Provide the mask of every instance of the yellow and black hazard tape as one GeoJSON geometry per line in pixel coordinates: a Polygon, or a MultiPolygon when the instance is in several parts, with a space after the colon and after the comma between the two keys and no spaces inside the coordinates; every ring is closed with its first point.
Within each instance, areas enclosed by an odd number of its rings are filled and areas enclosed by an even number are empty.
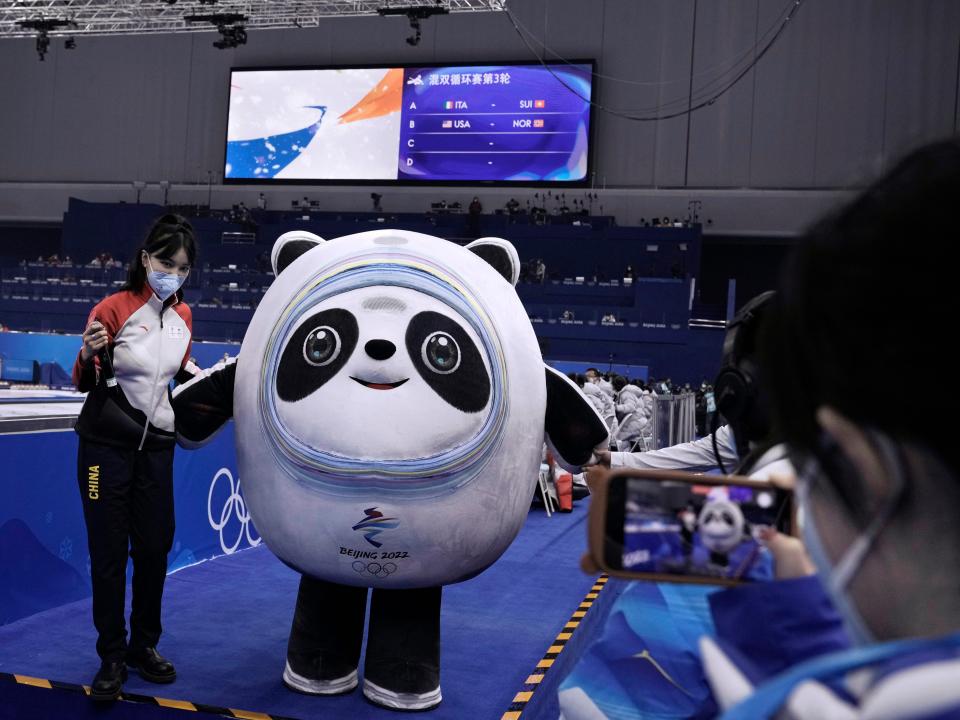
{"type": "Polygon", "coordinates": [[[514,697],[509,707],[501,716],[501,720],[518,720],[526,707],[532,699],[535,692],[540,686],[546,674],[550,670],[577,628],[583,620],[603,589],[609,578],[604,574],[599,576],[583,600],[551,644],[542,658],[537,664],[532,674],[527,677],[523,687],[514,697]]]}
{"type": "MultiPolygon", "coordinates": [[[[289,717],[215,706],[200,703],[135,694],[122,691],[119,700],[162,707],[170,709],[194,712],[200,712],[245,720],[297,720],[289,717]]],[[[81,685],[22,675],[0,672],[0,682],[9,682],[41,688],[62,690],[85,695],[90,695],[90,687],[81,685]]]]}

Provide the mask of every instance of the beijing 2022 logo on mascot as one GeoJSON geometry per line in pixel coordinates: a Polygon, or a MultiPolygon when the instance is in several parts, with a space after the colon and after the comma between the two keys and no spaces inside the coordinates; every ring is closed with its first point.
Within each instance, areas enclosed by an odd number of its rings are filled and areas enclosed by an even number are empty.
{"type": "Polygon", "coordinates": [[[439,629],[441,586],[469,579],[491,565],[515,538],[529,510],[545,438],[570,470],[586,463],[608,441],[605,424],[576,386],[543,364],[533,329],[515,291],[520,260],[509,242],[487,237],[465,247],[437,238],[407,231],[378,230],[327,241],[299,230],[279,237],[271,256],[277,278],[266,292],[247,331],[237,361],[215,367],[174,391],[179,440],[184,447],[202,446],[232,415],[235,421],[239,471],[250,513],[267,546],[285,563],[302,573],[283,679],[294,690],[321,695],[348,692],[357,685],[368,586],[373,588],[364,672],[364,695],[378,705],[405,710],[427,709],[441,702],[439,629]]]}

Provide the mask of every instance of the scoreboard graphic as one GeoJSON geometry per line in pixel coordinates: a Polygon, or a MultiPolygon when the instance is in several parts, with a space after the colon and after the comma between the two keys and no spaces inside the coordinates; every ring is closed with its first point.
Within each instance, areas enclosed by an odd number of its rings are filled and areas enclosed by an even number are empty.
{"type": "Polygon", "coordinates": [[[556,65],[493,65],[352,69],[284,70],[236,70],[232,72],[224,176],[229,181],[367,180],[421,182],[583,182],[588,174],[592,64],[564,64],[556,65]]]}

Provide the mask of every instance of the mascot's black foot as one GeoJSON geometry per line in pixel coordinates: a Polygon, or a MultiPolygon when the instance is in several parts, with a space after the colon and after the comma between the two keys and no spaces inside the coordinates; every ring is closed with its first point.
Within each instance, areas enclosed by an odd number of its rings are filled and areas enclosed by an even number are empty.
{"type": "Polygon", "coordinates": [[[286,686],[294,691],[314,695],[333,695],[346,693],[355,689],[358,685],[358,674],[356,668],[351,668],[345,664],[339,663],[323,662],[320,658],[316,658],[311,661],[288,654],[287,660],[283,675],[283,681],[286,686]]]}
{"type": "Polygon", "coordinates": [[[390,663],[377,663],[372,667],[368,664],[365,673],[363,692],[365,697],[373,704],[394,710],[413,711],[421,711],[433,709],[439,705],[442,699],[438,669],[426,667],[422,665],[398,661],[390,663]]]}

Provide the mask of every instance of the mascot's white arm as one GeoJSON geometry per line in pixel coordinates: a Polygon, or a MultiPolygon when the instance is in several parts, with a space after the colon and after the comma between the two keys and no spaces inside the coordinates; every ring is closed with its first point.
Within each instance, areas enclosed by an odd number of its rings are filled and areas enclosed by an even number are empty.
{"type": "Polygon", "coordinates": [[[596,462],[596,451],[606,449],[609,441],[608,428],[602,417],[578,387],[564,375],[551,367],[545,365],[547,389],[547,404],[545,420],[546,442],[562,467],[572,473],[580,473],[582,466],[596,462]]]}

